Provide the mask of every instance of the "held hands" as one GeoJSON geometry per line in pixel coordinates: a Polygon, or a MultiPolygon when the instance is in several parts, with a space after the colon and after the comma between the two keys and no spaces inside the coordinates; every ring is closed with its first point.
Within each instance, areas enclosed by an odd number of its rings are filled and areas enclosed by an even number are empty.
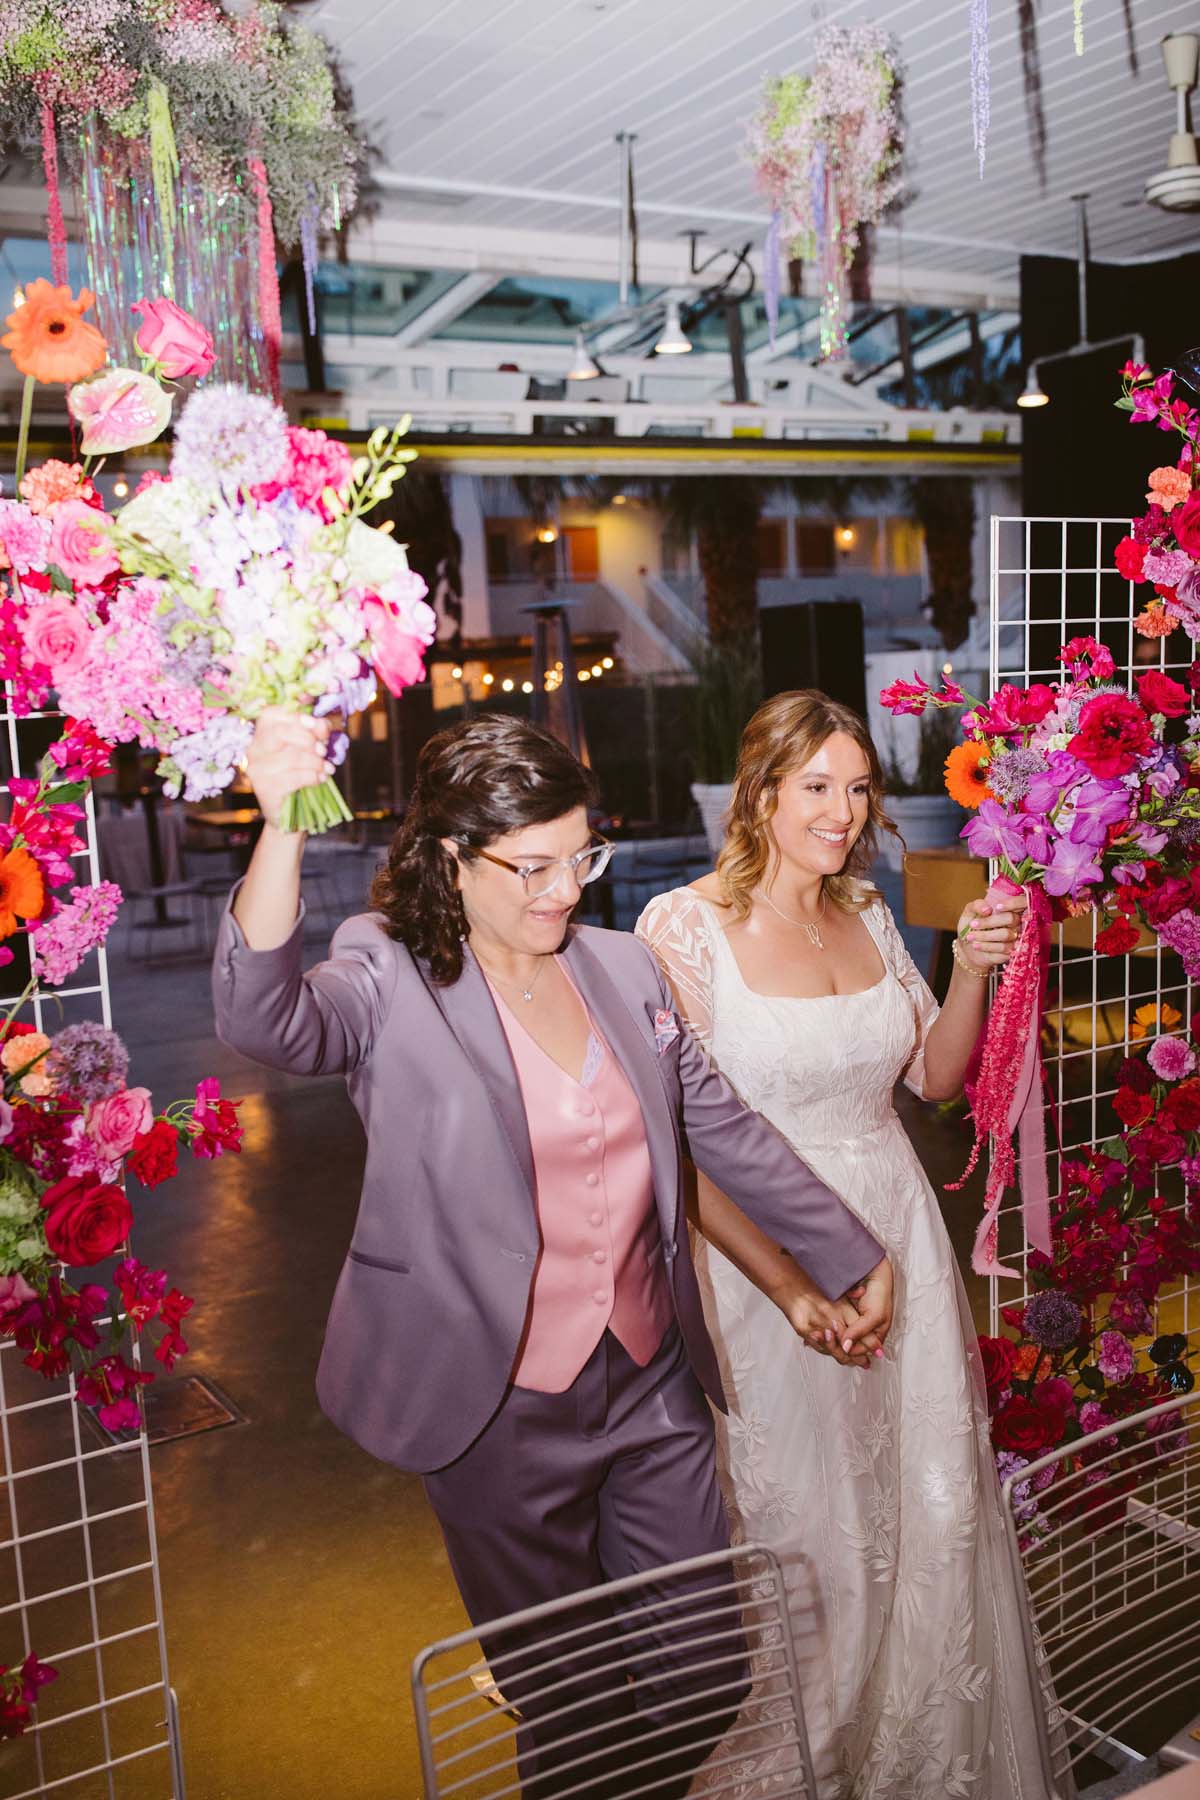
{"type": "Polygon", "coordinates": [[[885,1259],[851,1294],[830,1302],[799,1268],[795,1268],[778,1302],[799,1338],[818,1353],[831,1356],[843,1366],[867,1368],[884,1353],[882,1347],[891,1316],[891,1268],[885,1259]]]}
{"type": "Polygon", "coordinates": [[[259,716],[246,758],[246,770],[265,820],[278,830],[283,802],[296,790],[322,782],[330,772],[323,749],[331,731],[331,721],[291,712],[279,707],[269,707],[259,716]]]}
{"type": "Polygon", "coordinates": [[[958,920],[955,957],[967,971],[981,977],[1004,965],[1012,954],[1020,931],[1022,915],[1028,906],[1024,894],[1011,896],[990,890],[983,900],[969,902],[958,920]]]}

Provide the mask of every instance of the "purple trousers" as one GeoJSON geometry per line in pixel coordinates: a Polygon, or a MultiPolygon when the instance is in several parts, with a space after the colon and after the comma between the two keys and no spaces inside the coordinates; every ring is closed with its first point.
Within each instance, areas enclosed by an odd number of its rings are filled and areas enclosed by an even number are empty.
{"type": "MultiPolygon", "coordinates": [[[[513,1388],[484,1432],[457,1461],[425,1477],[426,1492],[440,1522],[458,1588],[474,1625],[615,1579],[728,1547],[728,1532],[715,1471],[713,1428],[707,1401],[690,1369],[677,1327],[672,1324],[650,1365],[640,1369],[608,1331],[573,1384],[560,1395],[513,1388]]],[[[715,1733],[728,1729],[749,1687],[745,1663],[713,1671],[699,1667],[713,1652],[689,1644],[687,1625],[674,1624],[655,1634],[650,1658],[638,1655],[638,1676],[652,1678],[636,1690],[590,1671],[584,1656],[569,1658],[539,1682],[555,1681],[554,1696],[539,1702],[500,1660],[496,1681],[524,1718],[519,1740],[521,1780],[539,1799],[569,1789],[585,1800],[620,1800],[643,1782],[660,1781],[655,1800],[682,1798],[715,1733]],[[688,1693],[702,1696],[715,1680],[740,1684],[715,1701],[698,1697],[694,1710],[702,1722],[688,1724],[688,1693]],[[648,1770],[621,1773],[643,1756],[656,1758],[648,1770]],[[556,1767],[594,1751],[583,1770],[556,1767]],[[571,1732],[587,1732],[583,1743],[555,1748],[571,1732]],[[714,1704],[729,1711],[714,1720],[714,1704]]],[[[491,1662],[536,1640],[528,1633],[482,1633],[483,1650],[491,1662]]],[[[689,1584],[676,1582],[662,1597],[686,1592],[689,1584]]],[[[712,1590],[711,1573],[689,1585],[712,1590]]]]}

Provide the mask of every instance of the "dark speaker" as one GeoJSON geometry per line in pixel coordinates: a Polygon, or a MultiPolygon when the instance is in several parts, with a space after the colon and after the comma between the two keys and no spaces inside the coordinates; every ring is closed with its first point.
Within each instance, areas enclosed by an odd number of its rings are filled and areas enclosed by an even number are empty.
{"type": "Polygon", "coordinates": [[[759,613],[765,698],[791,689],[816,688],[866,717],[866,699],[863,612],[860,602],[839,600],[824,602],[807,602],[763,608],[759,613]]]}

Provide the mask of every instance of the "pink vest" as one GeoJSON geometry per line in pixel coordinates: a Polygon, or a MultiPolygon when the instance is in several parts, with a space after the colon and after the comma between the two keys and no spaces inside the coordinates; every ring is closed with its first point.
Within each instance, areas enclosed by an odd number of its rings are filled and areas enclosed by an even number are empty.
{"type": "Polygon", "coordinates": [[[606,1045],[596,1040],[601,1053],[596,1077],[587,1086],[566,1074],[536,1043],[503,1001],[498,1007],[519,1077],[530,1133],[542,1248],[535,1274],[526,1329],[511,1379],[516,1386],[551,1393],[563,1392],[576,1379],[608,1326],[639,1367],[648,1364],[661,1342],[674,1311],[664,1268],[643,1115],[631,1085],[606,1045]]]}

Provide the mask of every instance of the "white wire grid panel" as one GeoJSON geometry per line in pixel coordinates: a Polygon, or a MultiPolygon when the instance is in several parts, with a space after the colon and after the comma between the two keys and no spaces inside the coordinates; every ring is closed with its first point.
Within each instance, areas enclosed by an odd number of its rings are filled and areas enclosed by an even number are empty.
{"type": "Polygon", "coordinates": [[[637,1800],[679,1794],[679,1738],[686,1735],[688,1767],[704,1762],[704,1795],[761,1796],[765,1800],[817,1800],[782,1571],[770,1550],[750,1546],[691,1559],[615,1581],[487,1623],[429,1646],[414,1660],[412,1682],[425,1800],[535,1800],[543,1793],[558,1800],[637,1800]],[[539,1767],[521,1783],[517,1763],[522,1708],[539,1716],[539,1767]],[[633,1707],[653,1720],[630,1737],[633,1707]],[[481,1643],[490,1680],[479,1672],[481,1643]],[[748,1783],[746,1757],[752,1752],[753,1779],[748,1783]]]}
{"type": "Polygon", "coordinates": [[[1152,1760],[1155,1751],[1200,1710],[1200,1437],[1200,1395],[1178,1397],[1073,1444],[1072,1460],[1085,1453],[1086,1472],[1061,1467],[1061,1451],[1044,1456],[1004,1484],[1010,1558],[1027,1585],[1031,1605],[1026,1622],[1029,1665],[1039,1673],[1048,1724],[1039,1716],[1042,1753],[1053,1800],[1071,1800],[1073,1772],[1087,1752],[1099,1749],[1107,1761],[1131,1764],[1152,1760]],[[1043,1481],[1035,1497],[1025,1496],[1026,1484],[1043,1481]],[[1036,1505],[1036,1530],[1031,1529],[1031,1502],[1036,1505]]]}
{"type": "MultiPolygon", "coordinates": [[[[58,1680],[41,1689],[33,1721],[23,1737],[0,1745],[0,1798],[10,1800],[60,1793],[64,1800],[184,1800],[176,1708],[169,1685],[147,1439],[111,1444],[76,1401],[73,1377],[50,1381],[27,1369],[11,1339],[0,1346],[0,1448],[4,1457],[0,1505],[0,1662],[15,1667],[31,1649],[58,1669],[58,1680]]],[[[34,994],[32,1020],[50,1033],[82,1020],[112,1023],[107,967],[104,949],[91,954],[66,987],[34,994]]],[[[46,746],[61,734],[56,714],[12,715],[6,687],[0,718],[0,781],[33,776],[46,746]]],[[[86,802],[86,849],[77,859],[80,883],[100,880],[94,808],[90,791],[86,802]]],[[[13,1005],[29,976],[24,939],[16,939],[17,959],[6,972],[0,1011],[13,1005]]],[[[136,1347],[120,1346],[129,1361],[137,1361],[136,1347]]]]}
{"type": "MultiPolygon", "coordinates": [[[[1115,681],[1125,683],[1147,667],[1166,669],[1185,682],[1193,650],[1182,629],[1160,641],[1141,638],[1132,627],[1143,600],[1113,566],[1114,544],[1130,531],[1130,519],[1016,518],[992,516],[991,527],[990,671],[992,683],[1053,682],[1063,675],[1056,653],[1073,636],[1092,635],[1109,648],[1116,662],[1115,681]]],[[[1171,1005],[1187,1022],[1198,1000],[1177,956],[1153,940],[1126,957],[1099,957],[1094,951],[1095,914],[1052,932],[1044,1055],[1062,1151],[1069,1156],[1115,1135],[1122,1128],[1111,1110],[1118,1068],[1125,1057],[1146,1049],[1155,1032],[1140,1036],[1135,1015],[1140,1007],[1171,1005]]],[[[1022,1230],[1019,1195],[1012,1193],[1000,1214],[1000,1261],[1025,1270],[1027,1249],[1022,1230]]],[[[1160,1297],[1160,1318],[1174,1331],[1197,1331],[1195,1286],[1185,1282],[1160,1297]]],[[[999,1307],[1022,1302],[1026,1283],[992,1279],[990,1299],[991,1331],[999,1331],[999,1307]]],[[[1163,1197],[1176,1209],[1184,1203],[1178,1172],[1161,1170],[1163,1197]]],[[[1059,1158],[1050,1127],[1050,1192],[1057,1192],[1059,1158]]]]}
{"type": "MultiPolygon", "coordinates": [[[[1113,566],[1114,545],[1132,528],[1129,518],[991,518],[990,671],[993,689],[1000,681],[1049,683],[1062,677],[1056,653],[1072,636],[1091,635],[1107,646],[1116,661],[1116,681],[1126,684],[1145,668],[1163,668],[1185,682],[1193,648],[1182,630],[1160,640],[1143,639],[1132,627],[1143,600],[1113,566]]],[[[1100,957],[1093,948],[1097,920],[1092,916],[1052,932],[1044,1056],[1059,1134],[1048,1130],[1050,1191],[1057,1192],[1061,1157],[1114,1136],[1121,1128],[1110,1106],[1124,1057],[1145,1050],[1155,1031],[1139,1032],[1138,1009],[1170,1005],[1187,1022],[1198,1002],[1177,956],[1153,940],[1126,957],[1100,957]]],[[[1066,1699],[1074,1693],[1071,1631],[1102,1618],[1109,1602],[1085,1566],[1062,1562],[1063,1629],[1045,1635],[1050,1668],[1066,1699]],[[1083,1585],[1077,1595],[1071,1590],[1075,1572],[1083,1585]]],[[[1000,1331],[1000,1307],[1020,1304],[1027,1295],[1027,1254],[1018,1194],[1012,1193],[1000,1214],[1000,1261],[1023,1272],[1020,1281],[993,1278],[990,1284],[990,1329],[1000,1331]]],[[[1198,1326],[1195,1282],[1185,1278],[1161,1292],[1156,1310],[1156,1331],[1184,1332],[1194,1344],[1198,1326]]],[[[1085,1689],[1076,1695],[1077,1709],[1096,1705],[1094,1721],[1080,1720],[1070,1742],[1074,1756],[1108,1738],[1102,1695],[1085,1689]]],[[[1200,1712],[1195,1651],[1178,1662],[1178,1706],[1200,1712]]],[[[1156,1188],[1171,1209],[1180,1210],[1185,1200],[1178,1170],[1160,1169],[1156,1188]]],[[[1191,1458],[1163,1477],[1183,1484],[1194,1502],[1196,1474],[1191,1458]]],[[[1158,1722],[1153,1708],[1133,1726],[1152,1735],[1158,1722]]],[[[1031,1571],[1040,1568],[1038,1545],[1028,1544],[1031,1571]]],[[[1200,1599],[1191,1563],[1192,1619],[1200,1599]]],[[[1184,1406],[1181,1413],[1192,1429],[1197,1415],[1184,1406]]],[[[1110,1748],[1118,1759],[1126,1747],[1115,1740],[1110,1748]]]]}

